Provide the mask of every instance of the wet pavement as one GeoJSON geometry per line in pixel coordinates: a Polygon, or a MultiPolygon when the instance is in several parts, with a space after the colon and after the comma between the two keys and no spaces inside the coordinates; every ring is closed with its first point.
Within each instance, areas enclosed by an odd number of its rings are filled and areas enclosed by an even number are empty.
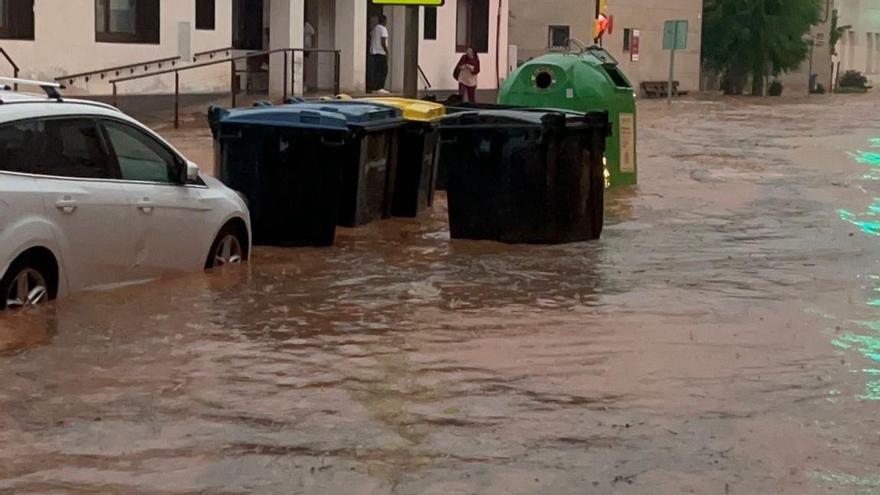
{"type": "Polygon", "coordinates": [[[871,95],[767,102],[747,99],[678,102],[670,111],[660,102],[642,102],[640,127],[641,187],[610,193],[607,231],[600,242],[547,247],[449,241],[444,201],[420,220],[395,220],[341,233],[335,249],[258,249],[249,268],[67,298],[37,313],[0,315],[0,493],[265,494],[533,494],[542,493],[871,494],[880,492],[880,267],[877,262],[880,209],[880,126],[876,113],[880,98],[871,95]]]}

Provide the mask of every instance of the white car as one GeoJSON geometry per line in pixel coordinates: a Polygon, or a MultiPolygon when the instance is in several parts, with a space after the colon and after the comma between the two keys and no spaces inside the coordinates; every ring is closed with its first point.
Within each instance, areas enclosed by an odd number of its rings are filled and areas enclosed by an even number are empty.
{"type": "Polygon", "coordinates": [[[243,262],[248,258],[251,240],[249,211],[242,197],[216,180],[199,174],[198,169],[158,135],[110,105],[62,98],[54,84],[0,78],[0,84],[34,84],[44,89],[46,96],[18,93],[0,85],[0,309],[33,305],[74,292],[150,280],[167,274],[211,268],[218,265],[243,262]]]}

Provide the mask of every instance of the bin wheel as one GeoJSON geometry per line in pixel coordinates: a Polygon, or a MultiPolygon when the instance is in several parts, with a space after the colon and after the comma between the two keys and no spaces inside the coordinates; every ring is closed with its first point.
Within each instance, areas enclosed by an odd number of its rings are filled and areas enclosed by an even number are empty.
{"type": "Polygon", "coordinates": [[[206,269],[217,268],[224,266],[240,264],[247,260],[246,238],[241,231],[241,229],[232,224],[228,224],[220,231],[211,247],[205,266],[206,269]]]}
{"type": "Polygon", "coordinates": [[[12,264],[6,274],[0,282],[0,309],[18,309],[32,307],[46,303],[55,297],[57,289],[54,285],[54,280],[51,267],[37,258],[24,257],[17,260],[12,264]]]}

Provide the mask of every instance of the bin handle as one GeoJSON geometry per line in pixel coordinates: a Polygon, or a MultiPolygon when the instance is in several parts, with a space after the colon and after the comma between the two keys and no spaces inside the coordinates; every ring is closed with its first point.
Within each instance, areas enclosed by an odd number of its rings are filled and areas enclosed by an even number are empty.
{"type": "Polygon", "coordinates": [[[455,143],[459,140],[457,136],[449,138],[441,137],[440,142],[443,144],[450,144],[455,143]]]}
{"type": "Polygon", "coordinates": [[[326,136],[321,136],[321,145],[329,147],[341,147],[345,145],[345,140],[342,136],[337,140],[328,139],[326,136]]]}

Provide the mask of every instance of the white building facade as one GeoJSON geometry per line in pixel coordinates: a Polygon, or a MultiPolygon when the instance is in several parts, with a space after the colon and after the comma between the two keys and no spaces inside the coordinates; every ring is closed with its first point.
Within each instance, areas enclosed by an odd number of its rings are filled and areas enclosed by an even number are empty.
{"type": "Polygon", "coordinates": [[[837,59],[840,75],[849,70],[856,70],[863,73],[871,80],[875,82],[880,81],[880,1],[874,0],[835,0],[834,4],[839,14],[838,26],[851,26],[843,34],[838,44],[837,50],[837,59]]]}
{"type": "MultiPolygon", "coordinates": [[[[613,29],[603,37],[602,44],[619,62],[621,68],[634,85],[647,81],[668,81],[670,56],[668,51],[663,49],[664,26],[666,20],[682,20],[688,22],[687,48],[676,52],[674,79],[680,82],[680,90],[697,91],[700,85],[703,0],[609,0],[607,14],[613,18],[613,29]]],[[[567,39],[575,39],[586,44],[592,44],[592,34],[596,13],[596,0],[511,0],[510,36],[520,61],[524,62],[555,49],[565,47],[567,39]]]]}
{"type": "MultiPolygon", "coordinates": [[[[360,94],[366,90],[368,36],[380,13],[388,16],[390,67],[386,88],[396,93],[403,90],[403,62],[406,7],[373,5],[371,0],[0,0],[0,45],[21,68],[20,77],[49,80],[59,77],[179,56],[173,67],[178,68],[255,51],[304,47],[308,21],[312,48],[339,51],[338,75],[341,92],[360,94]],[[214,57],[203,55],[194,63],[194,55],[217,49],[214,57]]],[[[420,89],[450,90],[458,87],[452,76],[454,66],[467,44],[479,47],[482,64],[480,89],[494,89],[507,70],[507,0],[449,0],[440,8],[420,8],[420,89]]],[[[293,54],[285,72],[282,53],[235,64],[238,71],[248,75],[231,75],[230,63],[179,72],[182,92],[205,93],[227,93],[234,84],[249,88],[263,86],[274,97],[283,93],[285,79],[293,92],[332,90],[337,76],[335,55],[328,53],[293,54]]],[[[108,81],[126,76],[172,68],[168,61],[161,68],[153,64],[148,70],[134,69],[66,81],[74,92],[106,95],[113,89],[108,81]]],[[[173,91],[175,77],[171,74],[119,83],[119,94],[159,94],[173,91]]],[[[12,68],[0,56],[0,75],[12,75],[12,68]]]]}

